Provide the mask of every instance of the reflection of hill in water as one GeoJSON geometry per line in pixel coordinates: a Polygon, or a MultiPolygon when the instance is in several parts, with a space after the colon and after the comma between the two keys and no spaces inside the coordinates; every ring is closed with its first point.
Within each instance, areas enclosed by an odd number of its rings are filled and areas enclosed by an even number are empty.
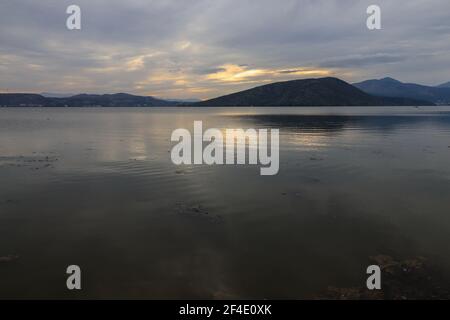
{"type": "Polygon", "coordinates": [[[271,128],[283,128],[283,130],[302,131],[314,131],[335,132],[347,129],[357,128],[367,130],[389,131],[402,127],[417,127],[429,124],[444,127],[450,127],[450,115],[436,116],[425,115],[423,116],[406,116],[388,115],[378,116],[364,115],[360,116],[338,115],[245,115],[238,116],[241,121],[252,123],[259,127],[265,126],[271,128]]]}

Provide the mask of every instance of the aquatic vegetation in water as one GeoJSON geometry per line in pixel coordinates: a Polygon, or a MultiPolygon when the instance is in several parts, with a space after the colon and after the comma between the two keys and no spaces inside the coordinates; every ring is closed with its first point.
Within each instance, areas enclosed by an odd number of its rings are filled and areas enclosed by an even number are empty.
{"type": "Polygon", "coordinates": [[[380,266],[382,273],[382,290],[368,290],[367,288],[357,287],[342,288],[330,287],[323,293],[315,297],[319,299],[348,300],[378,300],[382,299],[393,300],[426,299],[450,299],[450,283],[446,282],[441,276],[440,272],[433,266],[429,264],[425,258],[421,257],[416,257],[409,259],[399,261],[389,256],[383,255],[370,257],[370,261],[380,266]]]}

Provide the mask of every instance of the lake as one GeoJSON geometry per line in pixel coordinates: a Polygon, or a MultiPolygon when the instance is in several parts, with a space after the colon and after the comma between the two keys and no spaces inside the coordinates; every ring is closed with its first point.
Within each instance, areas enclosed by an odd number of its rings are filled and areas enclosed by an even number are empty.
{"type": "Polygon", "coordinates": [[[432,262],[446,280],[450,275],[450,107],[411,107],[373,108],[361,107],[309,108],[0,108],[0,257],[13,257],[0,263],[0,298],[212,298],[278,298],[299,299],[311,297],[331,286],[339,288],[365,286],[370,257],[381,255],[404,259],[421,256],[432,262]],[[175,166],[170,160],[171,132],[178,128],[192,129],[194,120],[201,120],[206,128],[278,128],[280,132],[280,171],[276,176],[260,176],[258,166],[175,166]],[[66,267],[75,264],[82,268],[82,291],[71,292],[66,289],[66,267]]]}

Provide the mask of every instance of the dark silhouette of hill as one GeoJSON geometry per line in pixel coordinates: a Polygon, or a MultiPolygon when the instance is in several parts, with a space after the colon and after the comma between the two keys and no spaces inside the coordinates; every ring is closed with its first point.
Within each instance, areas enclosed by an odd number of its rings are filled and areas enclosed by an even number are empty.
{"type": "Polygon", "coordinates": [[[107,94],[101,95],[83,94],[77,95],[67,98],[52,98],[53,103],[66,105],[72,107],[94,106],[113,107],[136,107],[171,106],[175,105],[177,103],[159,99],[149,96],[139,96],[122,93],[115,94],[107,94]]]}
{"type": "Polygon", "coordinates": [[[10,106],[14,107],[27,106],[42,106],[48,103],[48,99],[41,95],[35,94],[9,93],[4,94],[0,94],[0,106],[10,106]]]}
{"type": "Polygon", "coordinates": [[[139,96],[122,93],[118,93],[116,94],[106,94],[102,95],[82,94],[64,98],[50,97],[46,97],[36,94],[0,94],[0,106],[9,106],[13,107],[28,106],[55,107],[90,107],[94,106],[109,107],[145,107],[168,106],[174,106],[180,104],[180,102],[170,101],[158,99],[150,96],[139,96]]]}
{"type": "Polygon", "coordinates": [[[399,97],[429,101],[438,104],[443,104],[447,105],[450,104],[450,87],[438,86],[440,87],[427,86],[411,83],[404,83],[392,78],[384,78],[379,80],[369,80],[353,84],[353,85],[369,94],[388,97],[399,97]]]}

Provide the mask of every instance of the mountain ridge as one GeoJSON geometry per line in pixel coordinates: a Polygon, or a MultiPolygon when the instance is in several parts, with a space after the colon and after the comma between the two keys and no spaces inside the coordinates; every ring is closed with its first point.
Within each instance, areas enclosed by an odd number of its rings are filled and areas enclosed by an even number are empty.
{"type": "MultiPolygon", "coordinates": [[[[0,106],[7,107],[91,107],[95,106],[106,107],[153,107],[176,106],[308,106],[382,106],[435,105],[425,99],[417,99],[399,96],[383,96],[375,95],[365,92],[357,87],[337,78],[331,77],[318,78],[294,80],[272,83],[208,100],[197,102],[184,102],[159,99],[151,96],[139,96],[125,93],[105,94],[79,94],[69,97],[47,97],[37,94],[26,94],[14,93],[0,94],[0,106]]],[[[384,78],[383,83],[389,83],[392,88],[403,84],[393,78],[384,78]]]]}
{"type": "Polygon", "coordinates": [[[8,93],[4,94],[0,94],[0,106],[23,107],[29,106],[34,107],[91,107],[95,106],[108,107],[145,107],[168,106],[175,106],[181,104],[178,102],[160,99],[149,96],[139,96],[125,93],[105,94],[79,94],[69,97],[46,97],[39,94],[17,93],[8,93]]]}
{"type": "Polygon", "coordinates": [[[434,104],[445,105],[450,105],[450,87],[440,87],[443,85],[436,87],[423,85],[412,83],[404,83],[392,78],[383,78],[381,79],[375,79],[367,80],[352,84],[356,87],[369,94],[377,96],[394,97],[406,98],[422,100],[433,102],[434,104]]]}
{"type": "Polygon", "coordinates": [[[273,83],[234,93],[192,104],[194,106],[298,106],[387,106],[391,105],[395,106],[400,105],[434,105],[431,102],[400,97],[379,97],[368,94],[344,81],[337,78],[329,77],[321,78],[294,80],[273,83]]]}

